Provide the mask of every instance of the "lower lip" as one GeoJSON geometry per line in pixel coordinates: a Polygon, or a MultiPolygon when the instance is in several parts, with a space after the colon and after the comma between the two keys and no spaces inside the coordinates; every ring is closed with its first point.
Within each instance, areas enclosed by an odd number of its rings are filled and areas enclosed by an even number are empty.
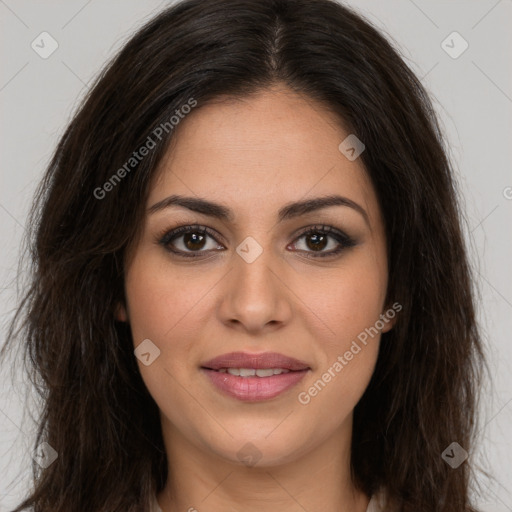
{"type": "Polygon", "coordinates": [[[258,401],[267,400],[275,397],[288,390],[300,382],[309,370],[296,371],[292,371],[269,377],[259,377],[255,376],[247,377],[242,377],[204,368],[201,368],[216,388],[225,393],[239,400],[246,401],[258,401]]]}

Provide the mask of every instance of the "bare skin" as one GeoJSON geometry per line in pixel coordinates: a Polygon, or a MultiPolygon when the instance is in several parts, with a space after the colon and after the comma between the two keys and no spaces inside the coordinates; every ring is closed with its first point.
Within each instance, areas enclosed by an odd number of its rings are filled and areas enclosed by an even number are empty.
{"type": "MultiPolygon", "coordinates": [[[[172,206],[147,214],[141,237],[132,248],[126,262],[125,285],[127,304],[119,306],[118,319],[130,322],[135,347],[148,338],[161,352],[148,367],[138,361],[143,380],[159,407],[169,465],[167,487],[156,497],[163,512],[193,511],[296,512],[365,512],[370,498],[356,488],[350,477],[350,448],[354,408],[370,381],[378,354],[380,334],[369,340],[337,373],[332,368],[361,332],[373,325],[386,310],[387,268],[385,231],[375,192],[360,159],[349,161],[337,147],[348,134],[341,127],[338,119],[321,105],[279,86],[240,100],[219,101],[196,108],[179,125],[166,159],[162,163],[147,200],[147,209],[173,194],[204,198],[233,210],[233,220],[222,220],[178,206],[172,206]],[[217,390],[201,370],[202,362],[233,350],[255,353],[274,351],[307,362],[310,369],[299,384],[272,399],[246,403],[217,390]],[[278,222],[277,211],[289,203],[338,194],[358,204],[364,212],[350,206],[331,206],[278,222]],[[199,254],[197,258],[175,255],[158,242],[160,234],[183,225],[208,226],[213,232],[200,242],[190,242],[183,233],[167,245],[177,251],[199,254]],[[305,228],[331,226],[355,240],[353,247],[339,242],[329,234],[323,244],[314,245],[312,235],[301,236],[305,228]],[[249,264],[235,249],[250,235],[260,246],[263,252],[249,264]],[[315,395],[306,393],[331,367],[331,380],[315,395]],[[322,258],[318,254],[327,254],[342,246],[341,252],[322,258]],[[240,452],[253,462],[242,462],[240,452]]],[[[392,329],[393,319],[379,331],[392,329]]]]}

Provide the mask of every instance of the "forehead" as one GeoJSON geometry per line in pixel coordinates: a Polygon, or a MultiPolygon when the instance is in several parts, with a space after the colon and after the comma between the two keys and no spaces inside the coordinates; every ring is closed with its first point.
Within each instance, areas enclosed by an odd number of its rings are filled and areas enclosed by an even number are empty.
{"type": "Polygon", "coordinates": [[[360,158],[350,162],[337,147],[350,134],[342,126],[340,119],[322,104],[282,87],[274,87],[241,99],[223,98],[198,107],[182,120],[178,126],[166,156],[161,163],[149,194],[148,205],[159,201],[172,193],[207,197],[228,204],[241,216],[258,215],[263,205],[265,211],[276,210],[284,203],[306,198],[339,193],[361,204],[368,212],[370,218],[378,216],[376,195],[360,158]]]}

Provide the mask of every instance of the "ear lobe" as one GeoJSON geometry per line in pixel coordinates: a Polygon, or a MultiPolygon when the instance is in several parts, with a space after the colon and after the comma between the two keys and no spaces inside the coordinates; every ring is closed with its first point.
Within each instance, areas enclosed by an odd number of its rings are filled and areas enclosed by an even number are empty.
{"type": "Polygon", "coordinates": [[[128,320],[128,316],[127,311],[124,305],[120,303],[117,303],[115,310],[115,319],[118,321],[123,322],[127,322],[128,320]]]}
{"type": "Polygon", "coordinates": [[[396,322],[397,317],[391,318],[383,314],[382,317],[384,319],[383,322],[385,324],[381,331],[383,333],[385,333],[391,330],[394,326],[396,322]]]}
{"type": "Polygon", "coordinates": [[[395,325],[397,321],[398,317],[398,313],[402,310],[402,306],[396,301],[392,306],[387,308],[385,312],[381,314],[380,319],[384,325],[380,332],[384,333],[390,331],[395,325]]]}

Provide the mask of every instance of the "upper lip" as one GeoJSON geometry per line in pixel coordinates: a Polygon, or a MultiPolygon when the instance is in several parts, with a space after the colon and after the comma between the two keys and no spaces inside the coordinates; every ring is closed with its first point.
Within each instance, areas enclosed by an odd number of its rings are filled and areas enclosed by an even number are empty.
{"type": "Polygon", "coordinates": [[[224,368],[268,369],[273,368],[277,368],[286,369],[292,371],[297,371],[309,369],[309,365],[299,360],[284,355],[279,353],[271,352],[255,354],[244,352],[231,352],[216,357],[201,364],[203,368],[218,370],[224,368]]]}

